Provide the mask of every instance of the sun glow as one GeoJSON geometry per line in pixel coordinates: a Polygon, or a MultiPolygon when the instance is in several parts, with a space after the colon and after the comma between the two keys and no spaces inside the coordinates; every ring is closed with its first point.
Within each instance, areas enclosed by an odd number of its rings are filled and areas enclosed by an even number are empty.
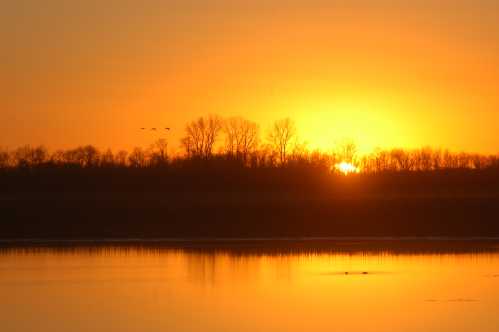
{"type": "Polygon", "coordinates": [[[344,162],[342,162],[335,165],[335,169],[346,175],[359,172],[359,168],[350,163],[344,162]]]}

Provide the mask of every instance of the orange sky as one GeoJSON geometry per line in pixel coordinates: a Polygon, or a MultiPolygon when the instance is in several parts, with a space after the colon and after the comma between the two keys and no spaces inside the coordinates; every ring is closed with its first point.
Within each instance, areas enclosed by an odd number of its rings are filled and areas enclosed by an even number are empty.
{"type": "Polygon", "coordinates": [[[0,146],[11,147],[23,144],[44,144],[52,149],[91,143],[103,148],[128,148],[148,145],[160,135],[141,131],[139,127],[172,126],[170,137],[176,148],[186,122],[200,115],[214,113],[224,116],[244,116],[261,124],[263,130],[274,120],[287,116],[296,119],[302,140],[308,141],[310,147],[333,148],[336,141],[354,139],[364,152],[375,147],[418,147],[424,145],[497,154],[499,146],[499,2],[492,0],[377,0],[142,0],[73,0],[16,0],[3,5],[0,14],[0,74],[0,146]]]}

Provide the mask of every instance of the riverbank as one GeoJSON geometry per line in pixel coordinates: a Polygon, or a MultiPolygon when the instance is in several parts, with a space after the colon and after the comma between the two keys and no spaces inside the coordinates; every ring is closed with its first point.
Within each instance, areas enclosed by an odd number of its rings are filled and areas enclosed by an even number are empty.
{"type": "Polygon", "coordinates": [[[0,199],[1,223],[0,239],[27,239],[31,238],[52,239],[137,238],[239,238],[318,237],[383,237],[387,236],[400,237],[492,237],[499,236],[499,196],[493,195],[404,195],[356,195],[344,197],[323,194],[236,193],[171,193],[163,192],[105,193],[101,192],[69,193],[38,193],[2,195],[0,199]]]}

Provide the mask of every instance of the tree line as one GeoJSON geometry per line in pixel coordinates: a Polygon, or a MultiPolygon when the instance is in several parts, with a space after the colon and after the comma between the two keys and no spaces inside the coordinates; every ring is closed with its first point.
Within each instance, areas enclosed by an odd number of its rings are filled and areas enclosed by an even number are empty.
{"type": "Polygon", "coordinates": [[[320,169],[333,172],[339,172],[336,166],[340,163],[347,163],[356,167],[363,173],[404,172],[421,172],[456,169],[475,170],[499,169],[499,156],[470,153],[456,153],[446,150],[427,147],[409,150],[405,149],[378,149],[366,155],[360,155],[355,144],[351,142],[343,142],[328,152],[309,149],[306,143],[299,140],[295,122],[288,118],[275,121],[263,135],[258,123],[239,117],[225,119],[215,115],[208,115],[187,123],[180,143],[183,153],[174,155],[169,154],[169,142],[165,139],[159,139],[148,148],[135,147],[131,152],[122,150],[115,152],[109,149],[102,151],[91,145],[51,152],[43,146],[22,146],[12,150],[0,149],[0,170],[48,167],[83,168],[140,168],[163,167],[180,167],[190,164],[234,165],[246,168],[261,168],[296,167],[320,169]]]}

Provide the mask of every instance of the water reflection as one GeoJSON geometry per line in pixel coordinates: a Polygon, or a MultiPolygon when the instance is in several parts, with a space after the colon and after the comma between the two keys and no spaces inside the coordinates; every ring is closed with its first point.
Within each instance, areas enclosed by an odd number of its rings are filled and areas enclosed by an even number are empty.
{"type": "Polygon", "coordinates": [[[499,309],[499,252],[494,242],[457,244],[427,243],[406,245],[357,242],[336,244],[250,245],[202,244],[150,246],[140,245],[40,247],[9,247],[0,250],[0,292],[4,300],[0,302],[0,331],[299,331],[310,330],[419,331],[497,331],[499,320],[496,314],[499,309]]]}

